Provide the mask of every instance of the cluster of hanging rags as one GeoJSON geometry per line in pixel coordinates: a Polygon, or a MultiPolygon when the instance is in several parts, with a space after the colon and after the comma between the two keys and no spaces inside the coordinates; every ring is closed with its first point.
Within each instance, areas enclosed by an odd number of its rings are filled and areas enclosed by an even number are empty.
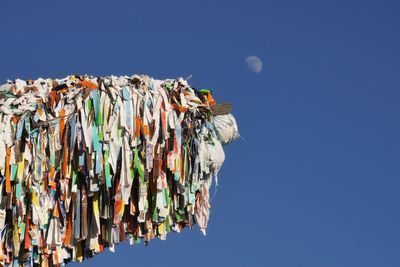
{"type": "Polygon", "coordinates": [[[6,266],[57,266],[72,261],[80,261],[101,252],[107,247],[113,252],[115,244],[128,239],[131,244],[149,241],[155,237],[164,240],[169,231],[179,232],[185,227],[192,227],[196,222],[205,235],[209,214],[209,191],[212,180],[216,176],[224,160],[224,153],[213,120],[210,104],[213,100],[210,92],[193,88],[182,78],[174,80],[157,80],[144,75],[115,77],[70,76],[62,79],[13,80],[0,85],[0,264],[6,266]]]}

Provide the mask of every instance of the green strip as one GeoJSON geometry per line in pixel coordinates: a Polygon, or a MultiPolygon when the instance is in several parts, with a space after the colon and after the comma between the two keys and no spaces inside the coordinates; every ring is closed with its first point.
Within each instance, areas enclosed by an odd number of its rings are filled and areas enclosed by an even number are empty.
{"type": "Polygon", "coordinates": [[[11,167],[11,175],[10,179],[11,181],[15,181],[16,176],[18,167],[16,164],[12,164],[11,167]]]}
{"type": "Polygon", "coordinates": [[[106,185],[109,189],[111,186],[111,181],[110,164],[108,162],[109,152],[108,150],[104,150],[104,163],[105,161],[104,168],[106,181],[106,185]]]}

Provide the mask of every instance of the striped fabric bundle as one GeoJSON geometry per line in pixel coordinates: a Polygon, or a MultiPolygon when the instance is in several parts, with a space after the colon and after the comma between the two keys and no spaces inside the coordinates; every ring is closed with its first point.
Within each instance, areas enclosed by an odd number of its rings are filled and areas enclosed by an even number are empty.
{"type": "Polygon", "coordinates": [[[210,209],[209,194],[212,178],[216,176],[224,160],[224,153],[213,123],[210,105],[213,100],[210,93],[195,90],[182,78],[174,80],[156,80],[147,76],[115,77],[70,76],[63,79],[14,80],[0,86],[0,264],[7,266],[53,266],[62,265],[70,261],[81,261],[103,251],[106,246],[113,251],[115,244],[128,239],[132,243],[148,242],[154,238],[166,239],[166,234],[171,231],[179,232],[185,227],[191,228],[196,222],[205,235],[210,209]]]}

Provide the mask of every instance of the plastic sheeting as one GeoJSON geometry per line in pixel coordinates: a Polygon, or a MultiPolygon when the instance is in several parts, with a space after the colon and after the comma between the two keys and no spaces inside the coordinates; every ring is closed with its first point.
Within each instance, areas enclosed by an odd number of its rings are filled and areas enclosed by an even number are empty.
{"type": "MultiPolygon", "coordinates": [[[[165,240],[169,231],[178,232],[197,223],[205,234],[210,211],[209,194],[212,178],[216,177],[225,157],[220,141],[217,137],[207,98],[181,78],[174,80],[156,80],[147,76],[136,76],[110,77],[70,76],[63,79],[14,80],[0,86],[0,261],[1,265],[52,266],[72,261],[81,261],[109,247],[113,252],[115,244],[128,239],[131,244],[149,241],[155,237],[165,240]]],[[[233,140],[234,134],[218,131],[224,143],[233,140]]]]}

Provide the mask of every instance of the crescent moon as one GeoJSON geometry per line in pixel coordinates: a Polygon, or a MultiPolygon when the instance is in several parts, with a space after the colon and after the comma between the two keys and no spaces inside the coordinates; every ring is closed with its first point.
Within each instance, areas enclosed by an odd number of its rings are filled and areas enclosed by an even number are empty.
{"type": "Polygon", "coordinates": [[[245,62],[247,66],[252,72],[256,73],[256,74],[261,72],[262,70],[262,66],[263,66],[262,62],[260,58],[256,56],[248,56],[247,58],[246,56],[245,62]]]}

